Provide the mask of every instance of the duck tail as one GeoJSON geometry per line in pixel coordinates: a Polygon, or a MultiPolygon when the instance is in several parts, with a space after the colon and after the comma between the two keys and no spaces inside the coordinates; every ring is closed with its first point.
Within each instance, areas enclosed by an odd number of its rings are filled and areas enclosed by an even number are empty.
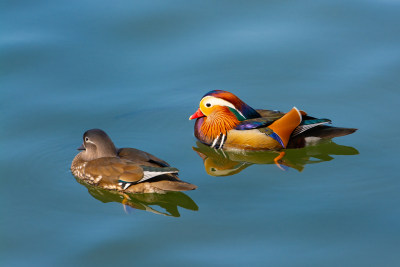
{"type": "Polygon", "coordinates": [[[351,134],[358,130],[359,129],[353,128],[336,127],[324,125],[320,125],[320,126],[314,128],[307,131],[302,134],[306,137],[317,137],[327,139],[331,139],[337,137],[339,137],[351,134]]]}

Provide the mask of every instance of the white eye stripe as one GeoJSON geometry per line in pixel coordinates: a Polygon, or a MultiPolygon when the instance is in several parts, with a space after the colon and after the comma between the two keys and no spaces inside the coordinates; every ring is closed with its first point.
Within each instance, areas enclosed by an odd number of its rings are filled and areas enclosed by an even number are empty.
{"type": "Polygon", "coordinates": [[[245,118],[245,116],[238,110],[236,108],[233,104],[223,99],[214,97],[212,96],[207,96],[202,99],[202,101],[204,101],[206,103],[205,106],[207,107],[211,107],[207,105],[208,104],[211,104],[211,106],[216,105],[222,106],[226,106],[236,110],[239,114],[245,118]]]}
{"type": "Polygon", "coordinates": [[[85,142],[88,143],[94,144],[95,146],[95,143],[91,141],[87,138],[85,138],[85,142]]]}

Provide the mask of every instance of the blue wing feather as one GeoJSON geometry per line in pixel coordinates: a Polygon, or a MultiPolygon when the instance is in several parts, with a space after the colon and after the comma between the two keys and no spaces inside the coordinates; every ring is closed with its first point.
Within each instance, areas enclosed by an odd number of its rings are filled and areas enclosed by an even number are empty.
{"type": "Polygon", "coordinates": [[[265,118],[254,118],[256,119],[251,119],[242,121],[239,125],[237,125],[235,129],[238,130],[248,130],[255,129],[263,127],[266,127],[275,121],[275,119],[265,118]]]}
{"type": "Polygon", "coordinates": [[[237,125],[235,129],[238,130],[246,130],[255,129],[263,126],[265,124],[262,122],[255,121],[251,121],[245,120],[247,121],[244,121],[238,125],[237,125]]]}

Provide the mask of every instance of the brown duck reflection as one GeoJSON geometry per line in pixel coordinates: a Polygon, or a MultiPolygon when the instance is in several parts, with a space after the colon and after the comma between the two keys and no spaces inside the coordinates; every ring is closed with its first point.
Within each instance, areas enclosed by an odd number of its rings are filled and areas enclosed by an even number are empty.
{"type": "Polygon", "coordinates": [[[360,153],[353,147],[339,145],[330,140],[327,140],[319,144],[296,149],[287,149],[282,152],[272,151],[242,151],[238,152],[212,148],[199,142],[196,142],[197,147],[192,147],[203,160],[206,173],[212,176],[227,176],[237,174],[249,166],[256,164],[275,164],[280,168],[285,170],[291,168],[301,171],[305,168],[305,165],[318,163],[332,160],[333,159],[332,155],[356,155],[360,153]]]}
{"type": "Polygon", "coordinates": [[[115,202],[123,203],[124,212],[130,213],[135,210],[143,210],[157,214],[166,216],[181,217],[177,206],[190,210],[197,211],[199,206],[188,196],[181,192],[167,192],[163,194],[155,193],[136,194],[120,192],[115,190],[108,190],[88,184],[79,179],[75,179],[81,184],[85,186],[90,194],[96,199],[104,203],[115,202]]]}

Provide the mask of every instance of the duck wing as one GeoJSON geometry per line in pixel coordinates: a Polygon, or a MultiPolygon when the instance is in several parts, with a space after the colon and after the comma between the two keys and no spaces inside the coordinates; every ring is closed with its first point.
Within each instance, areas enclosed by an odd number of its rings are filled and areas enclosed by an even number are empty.
{"type": "Polygon", "coordinates": [[[117,152],[119,157],[122,159],[126,159],[136,163],[146,163],[146,165],[164,167],[171,167],[168,163],[161,159],[151,154],[141,150],[133,148],[119,148],[117,152]]]}
{"type": "Polygon", "coordinates": [[[262,117],[256,118],[248,119],[241,122],[235,129],[238,130],[249,130],[261,128],[266,127],[273,123],[275,121],[281,118],[286,114],[280,111],[274,110],[256,109],[256,110],[260,115],[262,117]]]}
{"type": "MultiPolygon", "coordinates": [[[[254,129],[264,127],[266,127],[271,124],[276,120],[281,118],[286,114],[280,111],[274,110],[256,110],[261,116],[261,118],[254,119],[248,120],[242,122],[243,125],[237,125],[241,129],[254,129]]],[[[331,123],[330,119],[323,118],[321,119],[310,116],[304,111],[300,111],[302,118],[301,122],[295,130],[293,131],[292,136],[296,136],[315,127],[331,123]]]]}
{"type": "Polygon", "coordinates": [[[180,170],[170,167],[155,167],[139,165],[129,160],[117,158],[100,158],[88,162],[85,168],[86,175],[92,177],[96,183],[105,187],[116,187],[116,183],[123,188],[125,191],[129,186],[147,181],[153,178],[169,174],[176,174],[180,170]]]}
{"type": "Polygon", "coordinates": [[[257,129],[269,126],[271,124],[275,121],[275,119],[265,118],[257,118],[253,119],[248,119],[241,122],[236,126],[235,130],[248,130],[257,129]]]}

